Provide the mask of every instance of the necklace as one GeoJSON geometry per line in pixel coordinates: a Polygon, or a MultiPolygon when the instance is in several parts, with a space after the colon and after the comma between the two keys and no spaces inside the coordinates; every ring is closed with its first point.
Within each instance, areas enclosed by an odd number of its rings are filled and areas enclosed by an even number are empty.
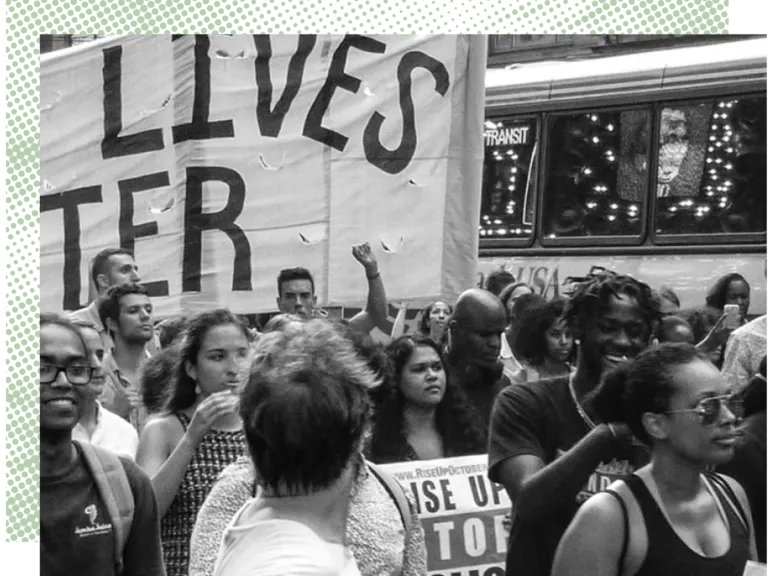
{"type": "Polygon", "coordinates": [[[596,426],[592,420],[587,414],[579,402],[576,395],[574,385],[574,378],[575,372],[570,374],[569,381],[569,387],[571,396],[579,414],[590,429],[594,429],[596,426]]]}

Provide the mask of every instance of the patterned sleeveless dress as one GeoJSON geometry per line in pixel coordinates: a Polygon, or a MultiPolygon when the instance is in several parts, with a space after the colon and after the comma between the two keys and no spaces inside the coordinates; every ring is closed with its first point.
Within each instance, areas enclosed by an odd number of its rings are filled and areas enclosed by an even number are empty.
{"type": "MultiPolygon", "coordinates": [[[[210,430],[200,442],[188,466],[178,491],[167,512],[161,522],[161,539],[167,576],[187,576],[190,554],[190,540],[198,512],[222,470],[237,460],[246,450],[244,431],[226,431],[210,430]]],[[[185,431],[191,419],[182,413],[176,413],[185,431]]]]}

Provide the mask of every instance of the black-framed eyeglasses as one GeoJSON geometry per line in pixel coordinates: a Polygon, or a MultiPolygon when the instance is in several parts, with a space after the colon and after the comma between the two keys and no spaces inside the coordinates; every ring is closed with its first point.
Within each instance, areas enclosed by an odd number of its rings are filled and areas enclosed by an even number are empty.
{"type": "Polygon", "coordinates": [[[73,385],[79,386],[88,384],[91,380],[94,369],[90,366],[86,364],[76,363],[70,364],[64,367],[45,362],[40,362],[40,383],[45,384],[50,384],[55,382],[61,372],[64,372],[69,383],[73,385]]]}
{"type": "Polygon", "coordinates": [[[700,400],[694,408],[681,410],[676,410],[663,412],[663,414],[684,413],[689,412],[696,413],[699,417],[702,424],[708,426],[715,424],[718,420],[722,412],[724,406],[739,419],[743,416],[743,401],[741,397],[733,394],[724,395],[711,397],[700,400]]]}

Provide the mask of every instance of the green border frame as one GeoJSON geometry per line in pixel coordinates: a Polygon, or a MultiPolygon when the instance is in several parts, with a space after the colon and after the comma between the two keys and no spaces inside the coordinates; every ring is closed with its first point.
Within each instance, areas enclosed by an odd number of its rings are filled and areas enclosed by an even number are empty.
{"type": "Polygon", "coordinates": [[[133,0],[124,3],[68,1],[14,0],[6,2],[6,237],[5,266],[7,291],[6,308],[6,470],[6,542],[35,542],[39,540],[39,510],[38,399],[36,387],[34,354],[38,340],[39,290],[39,33],[78,31],[85,34],[156,33],[187,31],[210,33],[243,33],[258,32],[276,33],[364,31],[368,33],[506,33],[625,34],[648,33],[685,34],[726,34],[728,25],[728,1],[697,0],[606,0],[600,1],[558,0],[525,1],[455,0],[447,5],[441,0],[364,0],[353,6],[340,0],[288,1],[265,0],[260,4],[237,6],[220,0],[191,2],[133,0]]]}

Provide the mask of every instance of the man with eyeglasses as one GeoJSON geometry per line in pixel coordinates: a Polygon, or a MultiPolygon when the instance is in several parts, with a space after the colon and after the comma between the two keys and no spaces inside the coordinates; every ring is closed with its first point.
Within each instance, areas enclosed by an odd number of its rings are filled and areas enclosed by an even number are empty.
{"type": "Polygon", "coordinates": [[[85,389],[91,380],[94,370],[89,361],[87,348],[76,326],[56,315],[42,314],[40,318],[40,493],[41,573],[47,576],[117,576],[165,576],[159,533],[159,521],[155,497],[150,480],[130,459],[73,441],[72,431],[80,419],[89,398],[85,389]],[[128,485],[132,502],[130,519],[110,513],[115,507],[111,506],[124,483],[128,485]],[[85,454],[92,454],[105,464],[100,475],[85,454]]]}

